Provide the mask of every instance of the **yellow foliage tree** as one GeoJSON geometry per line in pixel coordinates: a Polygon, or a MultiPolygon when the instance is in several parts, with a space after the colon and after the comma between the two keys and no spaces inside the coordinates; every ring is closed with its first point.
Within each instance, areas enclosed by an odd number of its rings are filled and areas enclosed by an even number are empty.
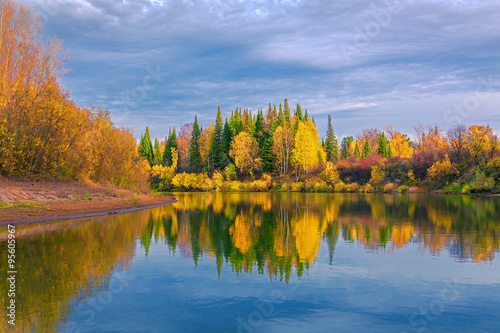
{"type": "Polygon", "coordinates": [[[393,137],[389,144],[391,149],[392,155],[394,157],[406,158],[407,159],[411,158],[413,154],[413,149],[409,140],[409,139],[406,134],[402,134],[398,132],[396,132],[393,136],[393,137]]]}
{"type": "Polygon", "coordinates": [[[251,136],[246,132],[242,131],[235,137],[231,145],[230,155],[234,160],[236,165],[242,173],[247,174],[253,174],[253,172],[260,169],[262,165],[262,160],[260,157],[260,149],[258,143],[255,138],[251,136]]]}
{"type": "Polygon", "coordinates": [[[313,121],[309,119],[299,123],[297,131],[295,135],[295,145],[292,151],[292,163],[299,169],[300,169],[306,173],[321,162],[325,160],[324,154],[316,127],[313,121]]]}
{"type": "Polygon", "coordinates": [[[465,146],[469,151],[476,164],[477,163],[482,163],[488,158],[493,157],[494,153],[500,149],[500,144],[497,136],[493,134],[492,128],[481,125],[482,126],[475,125],[471,125],[465,135],[465,141],[464,139],[465,146]]]}
{"type": "Polygon", "coordinates": [[[290,161],[295,139],[293,133],[291,126],[287,124],[283,126],[278,126],[275,131],[273,135],[273,152],[276,157],[276,165],[278,169],[281,174],[286,173],[290,164],[290,161]]]}

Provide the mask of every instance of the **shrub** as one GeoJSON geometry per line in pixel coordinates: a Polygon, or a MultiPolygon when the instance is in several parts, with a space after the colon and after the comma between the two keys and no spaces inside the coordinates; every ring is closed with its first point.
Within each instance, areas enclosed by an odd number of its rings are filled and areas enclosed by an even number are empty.
{"type": "Polygon", "coordinates": [[[254,190],[259,191],[266,191],[271,185],[272,179],[270,175],[264,174],[263,174],[260,180],[253,181],[251,184],[251,188],[254,190]]]}
{"type": "Polygon", "coordinates": [[[385,179],[385,173],[381,165],[375,165],[371,167],[371,173],[370,184],[376,188],[376,187],[381,186],[385,179]]]}
{"type": "Polygon", "coordinates": [[[352,193],[358,192],[359,188],[359,185],[357,183],[353,183],[351,184],[350,185],[350,192],[354,192],[352,193]]]}
{"type": "Polygon", "coordinates": [[[462,189],[462,194],[469,194],[471,190],[470,186],[469,185],[465,185],[462,189]]]}
{"type": "Polygon", "coordinates": [[[454,164],[450,162],[448,155],[445,155],[445,159],[442,161],[437,161],[428,169],[427,174],[427,180],[434,184],[442,184],[447,182],[458,174],[458,170],[454,164]]]}
{"type": "Polygon", "coordinates": [[[235,180],[237,176],[236,166],[233,164],[229,164],[229,165],[225,167],[224,172],[227,181],[235,180]]]}
{"type": "Polygon", "coordinates": [[[337,183],[334,188],[335,192],[347,192],[347,190],[348,186],[347,186],[341,181],[337,183]]]}
{"type": "Polygon", "coordinates": [[[289,189],[293,192],[300,192],[304,190],[304,183],[302,182],[293,182],[295,183],[291,183],[291,189],[289,189]]]}
{"type": "Polygon", "coordinates": [[[393,183],[389,183],[385,185],[384,188],[384,192],[389,193],[393,192],[394,188],[394,184],[393,183]]]}
{"type": "Polygon", "coordinates": [[[339,173],[336,165],[331,162],[327,162],[326,165],[324,172],[324,180],[328,183],[333,185],[337,183],[339,180],[339,173]]]}
{"type": "Polygon", "coordinates": [[[223,188],[224,182],[224,177],[222,173],[218,171],[215,171],[212,178],[214,182],[215,189],[220,192],[223,188]]]}
{"type": "Polygon", "coordinates": [[[398,193],[404,193],[408,192],[408,187],[405,185],[401,186],[398,189],[398,193]]]}
{"type": "Polygon", "coordinates": [[[495,182],[493,178],[491,177],[487,177],[485,173],[480,171],[477,171],[472,182],[472,186],[471,190],[476,192],[492,190],[495,186],[495,182]]]}
{"type": "Polygon", "coordinates": [[[375,191],[375,190],[372,185],[368,184],[367,183],[363,190],[366,193],[371,193],[375,191]]]}

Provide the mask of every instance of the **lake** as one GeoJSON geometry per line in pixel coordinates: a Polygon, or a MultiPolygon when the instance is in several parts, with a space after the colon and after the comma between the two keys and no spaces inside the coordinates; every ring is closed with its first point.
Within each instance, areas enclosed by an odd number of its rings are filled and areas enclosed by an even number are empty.
{"type": "MultiPolygon", "coordinates": [[[[253,193],[176,193],[178,203],[154,209],[98,217],[16,226],[17,275],[16,280],[16,331],[9,326],[5,315],[0,319],[2,331],[36,332],[500,332],[500,266],[497,258],[500,242],[500,197],[358,194],[253,193]]],[[[0,255],[4,277],[7,257],[6,227],[1,227],[0,255]]],[[[4,281],[0,300],[3,310],[7,305],[7,285],[4,281]]]]}

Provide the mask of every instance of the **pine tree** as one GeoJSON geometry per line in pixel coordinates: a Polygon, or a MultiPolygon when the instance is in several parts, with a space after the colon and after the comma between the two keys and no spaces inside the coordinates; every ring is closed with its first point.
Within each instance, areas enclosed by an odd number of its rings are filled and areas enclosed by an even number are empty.
{"type": "Polygon", "coordinates": [[[230,119],[229,125],[232,133],[232,137],[234,137],[238,135],[243,129],[243,123],[241,113],[241,109],[236,108],[230,119]]]}
{"type": "Polygon", "coordinates": [[[271,134],[264,142],[262,151],[262,155],[263,169],[266,172],[274,172],[275,168],[275,157],[273,153],[273,138],[271,134]]]}
{"type": "Polygon", "coordinates": [[[290,110],[287,99],[285,99],[284,104],[284,119],[286,123],[291,124],[291,115],[290,110]]]}
{"type": "Polygon", "coordinates": [[[285,122],[285,118],[283,113],[281,104],[280,103],[279,110],[277,120],[277,126],[284,126],[285,122]]]}
{"type": "Polygon", "coordinates": [[[227,118],[226,118],[223,130],[222,149],[222,154],[220,164],[221,162],[220,167],[221,169],[225,167],[231,163],[231,161],[229,153],[232,141],[233,135],[232,137],[232,132],[227,118]]]}
{"type": "Polygon", "coordinates": [[[388,153],[387,142],[385,135],[382,132],[379,136],[377,152],[381,157],[388,157],[388,153]]]}
{"type": "Polygon", "coordinates": [[[243,118],[244,119],[243,124],[244,122],[243,130],[249,134],[250,136],[254,136],[256,131],[256,126],[255,121],[250,110],[245,110],[243,118]]]}
{"type": "Polygon", "coordinates": [[[153,147],[148,127],[146,127],[146,130],[144,136],[142,137],[139,149],[139,153],[147,159],[151,166],[154,162],[154,158],[153,147]]]}
{"type": "MultiPolygon", "coordinates": [[[[304,117],[305,118],[303,119],[307,121],[309,118],[307,109],[306,109],[304,117]]],[[[312,119],[313,121],[314,123],[314,118],[312,119]]]]}
{"type": "Polygon", "coordinates": [[[332,126],[331,121],[331,117],[329,114],[328,119],[327,138],[325,144],[326,156],[326,160],[331,162],[336,161],[338,160],[339,156],[339,149],[337,139],[332,126]]]}
{"type": "Polygon", "coordinates": [[[155,138],[154,151],[154,164],[156,165],[160,165],[162,162],[162,156],[160,147],[160,143],[158,139],[159,138],[155,138]]]}
{"type": "Polygon", "coordinates": [[[175,148],[178,152],[178,144],[176,135],[176,131],[175,127],[174,127],[171,134],[170,134],[165,147],[164,156],[164,162],[166,166],[172,166],[173,161],[172,158],[172,148],[175,148]]]}
{"type": "Polygon", "coordinates": [[[210,149],[212,157],[214,169],[220,169],[222,165],[223,155],[222,157],[223,151],[223,134],[224,126],[221,114],[220,105],[218,108],[212,141],[212,145],[210,149]]]}
{"type": "Polygon", "coordinates": [[[261,110],[258,110],[258,113],[255,122],[255,132],[254,136],[258,142],[259,144],[260,149],[264,148],[263,147],[264,142],[265,138],[264,127],[264,125],[265,127],[263,114],[261,110]]]}
{"type": "Polygon", "coordinates": [[[367,140],[366,138],[362,154],[362,158],[367,158],[368,156],[371,152],[371,148],[369,142],[368,138],[367,140]]]}
{"type": "Polygon", "coordinates": [[[197,116],[195,114],[195,120],[192,131],[191,136],[189,151],[189,168],[191,172],[197,173],[201,171],[202,167],[202,161],[199,146],[199,141],[201,130],[197,120],[197,116]]]}
{"type": "Polygon", "coordinates": [[[302,121],[304,120],[303,117],[301,108],[299,104],[297,104],[296,115],[295,113],[296,117],[296,121],[299,120],[297,121],[302,121]]]}

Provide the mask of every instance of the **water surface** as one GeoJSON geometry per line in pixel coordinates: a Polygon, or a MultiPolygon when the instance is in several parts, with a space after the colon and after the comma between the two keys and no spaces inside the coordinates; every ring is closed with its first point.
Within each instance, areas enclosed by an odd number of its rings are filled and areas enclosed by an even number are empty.
{"type": "MultiPolygon", "coordinates": [[[[169,206],[122,214],[24,226],[17,226],[17,332],[379,332],[500,332],[500,266],[496,258],[500,243],[500,198],[476,198],[460,196],[264,193],[176,193],[179,202],[169,206]]],[[[0,235],[0,258],[6,258],[5,228],[0,235]]],[[[7,301],[6,286],[3,282],[1,305],[4,310],[7,301]]],[[[3,315],[0,322],[4,331],[10,330],[3,315]]]]}

